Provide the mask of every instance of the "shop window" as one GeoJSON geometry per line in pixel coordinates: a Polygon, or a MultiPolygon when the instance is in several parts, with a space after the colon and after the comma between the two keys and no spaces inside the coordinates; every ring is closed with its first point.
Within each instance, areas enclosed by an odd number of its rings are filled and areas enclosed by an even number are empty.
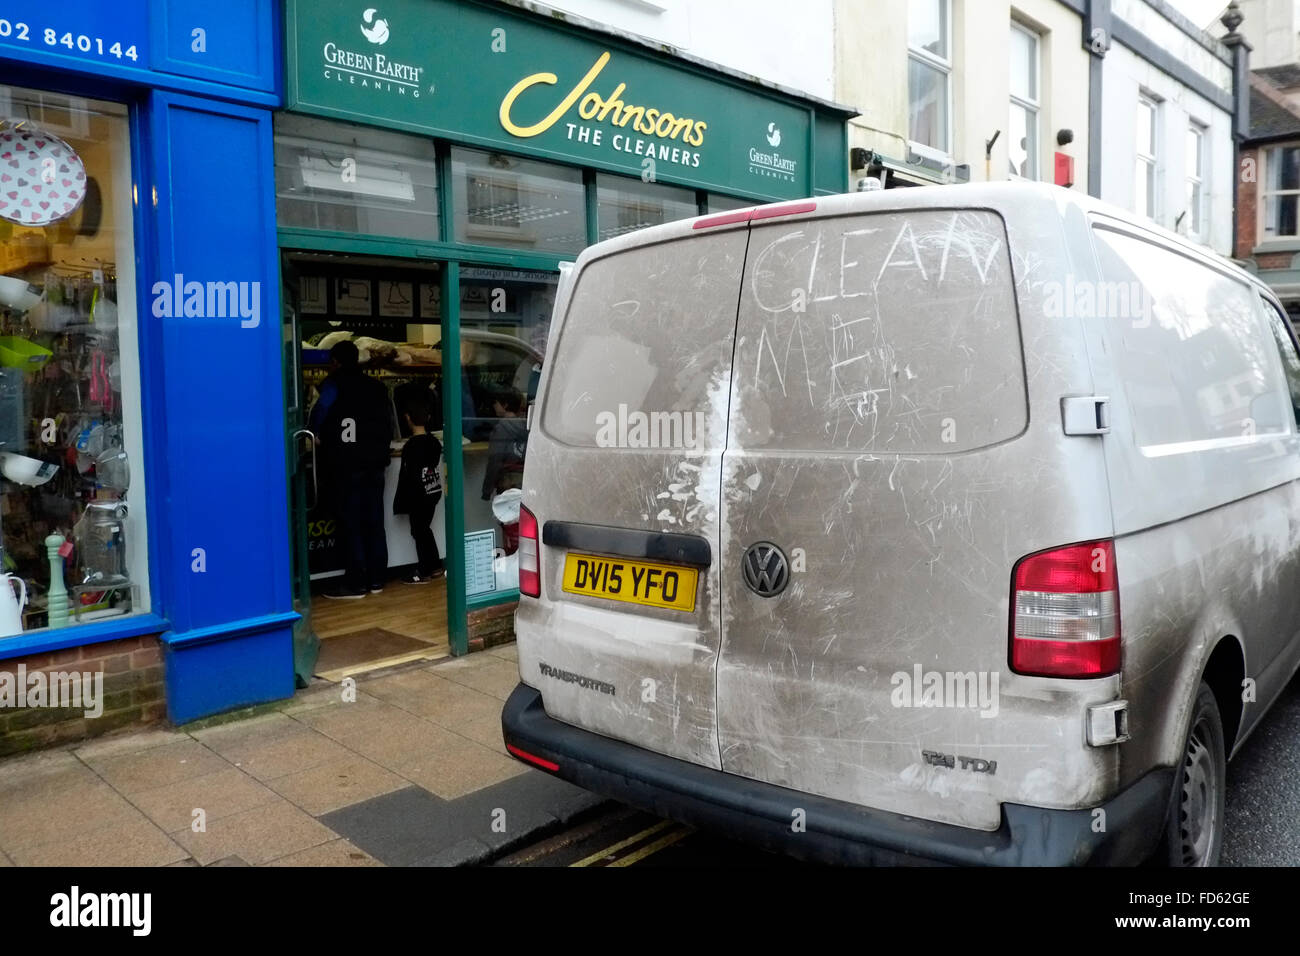
{"type": "Polygon", "coordinates": [[[461,407],[464,441],[464,516],[467,595],[473,600],[517,588],[517,525],[528,434],[528,408],[535,399],[544,358],[558,277],[550,273],[465,267],[461,268],[461,407]]]}
{"type": "Polygon", "coordinates": [[[135,289],[129,120],[123,105],[0,86],[0,155],[12,156],[0,200],[0,577],[0,639],[31,631],[86,623],[149,610],[146,528],[135,289]]]}
{"type": "Polygon", "coordinates": [[[497,153],[453,147],[451,154],[455,216],[453,237],[460,242],[528,250],[555,255],[577,253],[587,244],[584,188],[581,170],[497,153]]]}
{"type": "Polygon", "coordinates": [[[621,177],[599,174],[597,180],[598,221],[599,237],[602,241],[634,230],[699,215],[694,191],[686,189],[621,177]]]}
{"type": "Polygon", "coordinates": [[[518,230],[521,224],[519,187],[516,181],[503,181],[487,177],[470,175],[468,179],[468,223],[470,227],[490,227],[499,226],[511,230],[518,230]]]}
{"type": "Polygon", "coordinates": [[[760,203],[759,201],[743,199],[719,194],[709,193],[707,197],[707,210],[711,213],[723,212],[750,207],[760,203]]]}
{"type": "Polygon", "coordinates": [[[436,161],[433,142],[423,138],[286,114],[275,115],[275,151],[278,224],[283,227],[428,240],[439,238],[436,161]]]}

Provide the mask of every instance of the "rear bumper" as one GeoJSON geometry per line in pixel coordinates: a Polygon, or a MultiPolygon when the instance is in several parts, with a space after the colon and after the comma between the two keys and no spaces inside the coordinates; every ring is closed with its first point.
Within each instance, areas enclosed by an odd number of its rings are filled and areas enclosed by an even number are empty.
{"type": "Polygon", "coordinates": [[[1055,810],[1004,803],[1002,824],[996,831],[983,831],[866,808],[729,774],[659,754],[555,720],[545,713],[539,691],[520,683],[505,704],[501,722],[506,743],[557,766],[556,775],[596,793],[659,815],[806,860],[853,865],[937,862],[960,865],[1120,865],[1140,863],[1152,850],[1162,829],[1174,776],[1170,767],[1153,771],[1100,807],[1106,814],[1099,818],[1094,809],[1055,810]],[[792,831],[795,809],[805,811],[806,832],[792,831]],[[1104,820],[1103,832],[1094,832],[1095,820],[1104,820]]]}

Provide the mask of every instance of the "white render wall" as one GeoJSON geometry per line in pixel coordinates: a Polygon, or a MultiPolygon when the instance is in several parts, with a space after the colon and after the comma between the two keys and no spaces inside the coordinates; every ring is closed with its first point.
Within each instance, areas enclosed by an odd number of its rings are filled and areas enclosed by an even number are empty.
{"type": "Polygon", "coordinates": [[[833,0],[543,0],[547,6],[623,31],[677,47],[681,51],[752,76],[825,99],[833,98],[834,38],[833,0]]]}
{"type": "MultiPolygon", "coordinates": [[[[1169,229],[1186,206],[1186,176],[1188,169],[1185,132],[1192,119],[1208,127],[1206,148],[1205,209],[1209,229],[1202,241],[1223,255],[1232,255],[1232,202],[1233,150],[1230,114],[1217,107],[1116,42],[1103,59],[1102,148],[1101,199],[1130,210],[1134,209],[1134,183],[1136,156],[1136,110],[1140,91],[1145,91],[1161,101],[1158,136],[1157,223],[1169,229]]],[[[1179,231],[1186,234],[1187,217],[1179,231]]]]}
{"type": "Polygon", "coordinates": [[[954,4],[954,156],[957,163],[969,163],[971,182],[1008,179],[1010,84],[1009,47],[1012,20],[1032,29],[1039,37],[1040,64],[1038,180],[1054,182],[1054,157],[1057,150],[1074,157],[1075,190],[1086,194],[1088,186],[1089,54],[1082,48],[1082,18],[1057,0],[979,0],[954,4]],[[1064,127],[1074,131],[1073,143],[1058,147],[1055,134],[1064,127]],[[990,162],[985,163],[985,142],[996,129],[1001,131],[993,148],[990,162]]]}
{"type": "Polygon", "coordinates": [[[1182,30],[1167,19],[1144,0],[1112,0],[1112,16],[1125,22],[1142,34],[1160,49],[1191,68],[1217,86],[1230,91],[1232,80],[1231,68],[1182,30]]]}
{"type": "MultiPolygon", "coordinates": [[[[1009,44],[1012,20],[1028,26],[1040,36],[1039,180],[1054,181],[1054,154],[1059,150],[1075,158],[1075,190],[1086,193],[1088,183],[1089,55],[1082,46],[1082,18],[1058,0],[954,0],[952,34],[952,163],[970,165],[970,181],[1007,180],[1010,96],[1009,44]],[[1074,141],[1058,147],[1055,134],[1064,127],[1074,131],[1074,141]],[[986,176],[985,141],[996,131],[1001,131],[993,147],[986,176]]],[[[857,0],[838,0],[836,99],[861,109],[862,115],[849,121],[850,145],[875,149],[894,159],[907,156],[908,106],[907,4],[903,2],[876,5],[857,0]]]]}
{"type": "Polygon", "coordinates": [[[904,158],[907,153],[908,116],[908,4],[901,1],[882,4],[851,0],[836,0],[835,35],[836,86],[834,99],[858,109],[861,115],[848,120],[849,146],[876,150],[892,158],[904,158]]]}

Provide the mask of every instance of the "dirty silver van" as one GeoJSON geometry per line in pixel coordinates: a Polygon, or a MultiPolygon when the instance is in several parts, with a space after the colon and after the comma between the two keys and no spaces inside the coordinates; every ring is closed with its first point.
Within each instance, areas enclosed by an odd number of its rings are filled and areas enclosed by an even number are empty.
{"type": "Polygon", "coordinates": [[[527,454],[516,626],[521,683],[502,712],[505,743],[518,759],[626,803],[804,858],[854,863],[930,860],[964,864],[1216,864],[1222,845],[1226,764],[1300,665],[1300,361],[1289,319],[1266,287],[1229,263],[1123,212],[1052,186],[996,184],[861,193],[759,207],[650,228],[588,248],[561,289],[527,454]]]}

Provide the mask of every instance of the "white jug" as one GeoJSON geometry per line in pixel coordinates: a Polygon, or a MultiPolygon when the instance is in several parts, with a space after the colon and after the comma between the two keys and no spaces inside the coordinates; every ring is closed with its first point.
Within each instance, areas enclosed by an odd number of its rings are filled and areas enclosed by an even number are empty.
{"type": "Polygon", "coordinates": [[[0,575],[0,638],[23,633],[22,610],[28,601],[24,579],[11,574],[0,575]],[[11,583],[18,584],[18,593],[16,598],[11,583]]]}

